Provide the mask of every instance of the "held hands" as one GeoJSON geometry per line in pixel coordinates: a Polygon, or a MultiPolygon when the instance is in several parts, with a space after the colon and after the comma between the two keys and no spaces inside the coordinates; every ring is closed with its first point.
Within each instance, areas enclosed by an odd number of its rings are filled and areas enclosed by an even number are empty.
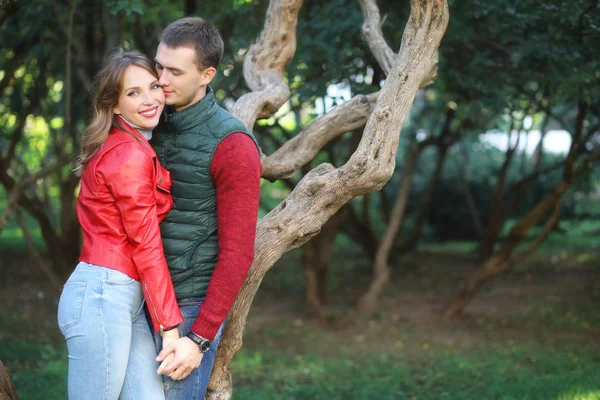
{"type": "MultiPolygon", "coordinates": [[[[162,341],[162,345],[163,349],[169,345],[172,342],[179,339],[179,330],[176,328],[165,332],[161,332],[162,341]]],[[[160,374],[161,369],[168,364],[174,359],[175,355],[174,353],[169,353],[165,358],[157,370],[157,374],[160,374]]]]}
{"type": "Polygon", "coordinates": [[[179,380],[187,378],[200,364],[203,357],[203,353],[201,353],[198,345],[186,336],[179,338],[172,339],[166,342],[166,337],[163,335],[163,349],[157,356],[156,360],[161,363],[156,373],[169,376],[172,380],[179,380]]]}

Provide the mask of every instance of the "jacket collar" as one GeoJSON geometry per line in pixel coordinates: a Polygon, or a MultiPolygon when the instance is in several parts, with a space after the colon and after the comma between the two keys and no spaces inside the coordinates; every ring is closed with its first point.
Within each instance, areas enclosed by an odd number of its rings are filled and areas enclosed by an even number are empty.
{"type": "Polygon", "coordinates": [[[196,103],[180,111],[175,111],[170,107],[165,107],[164,116],[164,120],[172,132],[177,133],[191,129],[194,127],[207,121],[215,114],[218,109],[213,89],[208,85],[206,88],[206,95],[196,103]]]}
{"type": "Polygon", "coordinates": [[[125,142],[136,141],[147,151],[150,151],[153,155],[154,151],[148,142],[139,131],[131,126],[119,116],[117,117],[120,127],[115,124],[114,123],[111,129],[110,134],[102,147],[108,149],[112,148],[114,145],[125,142]]]}

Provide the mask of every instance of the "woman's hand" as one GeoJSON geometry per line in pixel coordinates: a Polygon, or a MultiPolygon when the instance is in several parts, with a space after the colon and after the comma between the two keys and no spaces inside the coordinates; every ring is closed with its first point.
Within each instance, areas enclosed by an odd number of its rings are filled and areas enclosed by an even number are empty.
{"type": "MultiPolygon", "coordinates": [[[[167,346],[172,342],[179,339],[179,330],[176,328],[161,333],[162,341],[162,347],[163,349],[167,346]]],[[[172,361],[175,356],[175,353],[170,353],[162,362],[157,370],[157,374],[160,374],[166,365],[167,365],[172,361]]]]}

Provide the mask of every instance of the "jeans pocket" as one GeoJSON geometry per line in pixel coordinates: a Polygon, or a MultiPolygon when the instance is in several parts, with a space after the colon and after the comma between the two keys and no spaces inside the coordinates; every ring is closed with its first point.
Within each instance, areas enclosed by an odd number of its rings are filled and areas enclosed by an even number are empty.
{"type": "Polygon", "coordinates": [[[128,284],[136,281],[135,279],[117,270],[107,268],[107,277],[104,281],[105,283],[114,284],[128,284]]]}
{"type": "Polygon", "coordinates": [[[64,334],[66,330],[78,324],[81,316],[82,305],[86,286],[86,282],[69,282],[64,285],[62,294],[61,295],[58,307],[58,324],[61,331],[64,334]]]}

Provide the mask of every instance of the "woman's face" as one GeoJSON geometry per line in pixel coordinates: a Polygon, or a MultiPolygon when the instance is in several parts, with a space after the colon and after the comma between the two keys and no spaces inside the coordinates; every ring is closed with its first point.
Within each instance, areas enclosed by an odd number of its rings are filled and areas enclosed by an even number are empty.
{"type": "Polygon", "coordinates": [[[163,91],[157,80],[153,75],[143,68],[131,65],[125,71],[122,83],[122,89],[118,99],[118,103],[114,108],[114,113],[118,115],[122,115],[127,121],[141,128],[148,129],[154,128],[158,123],[164,106],[165,98],[163,91]]]}

